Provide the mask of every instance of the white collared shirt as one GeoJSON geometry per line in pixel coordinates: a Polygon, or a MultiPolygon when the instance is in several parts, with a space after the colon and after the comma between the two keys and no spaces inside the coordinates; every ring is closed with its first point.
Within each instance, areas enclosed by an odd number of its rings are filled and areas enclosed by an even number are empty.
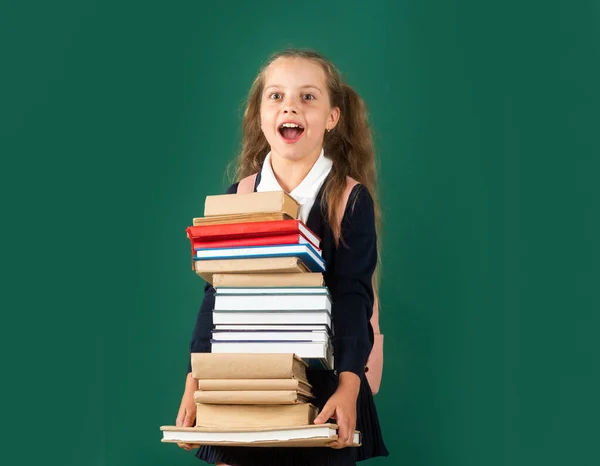
{"type": "MultiPolygon", "coordinates": [[[[306,223],[310,212],[321,187],[332,168],[332,161],[324,155],[324,150],[322,149],[319,157],[309,172],[299,185],[289,193],[300,205],[299,214],[299,219],[306,223]]],[[[261,171],[261,176],[259,184],[257,187],[257,192],[274,191],[283,191],[276,178],[271,165],[271,152],[269,152],[264,161],[261,171]]]]}

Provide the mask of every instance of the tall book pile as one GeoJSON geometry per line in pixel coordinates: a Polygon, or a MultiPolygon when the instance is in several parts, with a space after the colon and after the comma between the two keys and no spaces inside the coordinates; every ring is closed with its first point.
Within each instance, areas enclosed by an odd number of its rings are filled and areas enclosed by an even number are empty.
{"type": "Polygon", "coordinates": [[[205,203],[204,217],[193,219],[193,225],[185,230],[190,241],[195,272],[215,287],[215,300],[213,312],[212,353],[293,353],[305,360],[312,367],[333,369],[331,299],[328,289],[324,285],[322,273],[325,269],[319,238],[297,217],[299,206],[293,198],[283,191],[207,196],[205,203]]]}
{"type": "MultiPolygon", "coordinates": [[[[192,375],[198,382],[198,389],[194,394],[197,411],[195,427],[163,426],[163,442],[251,446],[325,446],[337,437],[337,426],[333,424],[313,425],[318,409],[310,402],[315,398],[305,373],[308,366],[327,369],[333,369],[331,299],[321,274],[325,269],[319,238],[298,219],[299,204],[283,191],[211,196],[206,197],[204,217],[196,218],[186,230],[192,248],[193,270],[215,288],[211,353],[192,353],[192,375]]],[[[360,445],[360,433],[355,431],[354,446],[360,445]]]]}

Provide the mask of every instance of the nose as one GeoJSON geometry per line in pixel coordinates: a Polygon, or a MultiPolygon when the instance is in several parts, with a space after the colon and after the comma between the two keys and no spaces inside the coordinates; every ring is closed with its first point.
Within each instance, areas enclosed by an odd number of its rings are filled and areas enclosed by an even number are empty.
{"type": "Polygon", "coordinates": [[[290,113],[297,114],[297,104],[295,100],[292,96],[287,96],[285,101],[284,103],[283,112],[286,113],[290,113]]]}

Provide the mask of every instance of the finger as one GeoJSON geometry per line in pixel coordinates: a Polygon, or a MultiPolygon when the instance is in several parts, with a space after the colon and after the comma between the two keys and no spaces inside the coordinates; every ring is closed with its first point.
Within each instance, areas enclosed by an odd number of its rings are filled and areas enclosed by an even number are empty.
{"type": "Polygon", "coordinates": [[[192,411],[193,412],[190,412],[186,413],[183,424],[183,427],[192,427],[194,423],[196,415],[195,417],[195,415],[196,413],[192,411]]]}
{"type": "Polygon", "coordinates": [[[342,417],[339,418],[337,423],[338,425],[338,432],[337,430],[338,437],[337,442],[341,445],[346,445],[347,440],[349,435],[348,434],[348,424],[346,420],[342,417]]]}
{"type": "Polygon", "coordinates": [[[354,435],[355,423],[348,420],[342,417],[338,422],[338,438],[337,442],[344,446],[348,446],[352,445],[354,435]]]}
{"type": "Polygon", "coordinates": [[[335,412],[335,406],[332,404],[326,403],[319,415],[315,418],[314,423],[315,424],[320,424],[324,423],[330,418],[332,418],[335,412]]]}
{"type": "Polygon", "coordinates": [[[326,444],[332,448],[337,449],[339,449],[344,448],[343,444],[342,446],[338,441],[334,441],[328,444],[326,444]]]}
{"type": "Polygon", "coordinates": [[[183,424],[185,417],[185,410],[183,407],[179,409],[178,414],[176,420],[176,426],[179,427],[183,426],[183,424]]]}

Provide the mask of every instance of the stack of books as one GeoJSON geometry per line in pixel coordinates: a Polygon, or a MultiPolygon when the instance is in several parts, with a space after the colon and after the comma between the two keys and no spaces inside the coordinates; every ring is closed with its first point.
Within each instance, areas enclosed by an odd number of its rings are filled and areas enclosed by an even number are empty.
{"type": "MultiPolygon", "coordinates": [[[[190,428],[163,426],[163,442],[182,442],[204,444],[251,446],[325,446],[337,437],[337,426],[333,424],[313,425],[319,410],[309,402],[313,399],[312,388],[306,378],[306,362],[292,354],[228,354],[194,353],[192,357],[192,375],[198,382],[198,389],[194,394],[197,411],[195,427],[190,428]]],[[[360,433],[355,431],[354,446],[360,445],[360,433]]]]}
{"type": "Polygon", "coordinates": [[[300,220],[296,219],[299,206],[293,198],[283,191],[211,196],[206,197],[204,217],[194,219],[193,225],[186,229],[192,248],[193,265],[195,272],[216,288],[213,314],[212,353],[294,353],[307,361],[311,367],[333,369],[331,298],[328,290],[324,285],[322,273],[325,269],[319,238],[300,220]]]}
{"type": "Polygon", "coordinates": [[[314,398],[311,387],[306,378],[306,363],[300,358],[292,354],[229,354],[193,353],[192,358],[192,376],[198,380],[198,389],[194,396],[197,409],[196,426],[224,428],[301,426],[312,424],[317,414],[317,408],[309,402],[314,398]]]}
{"type": "MultiPolygon", "coordinates": [[[[204,217],[196,218],[186,231],[192,247],[193,270],[215,288],[211,353],[192,353],[192,375],[198,382],[198,389],[194,394],[197,412],[195,427],[162,426],[163,442],[181,442],[210,445],[263,446],[326,446],[337,437],[337,424],[313,424],[318,410],[311,402],[314,398],[306,373],[307,367],[333,369],[331,297],[323,279],[325,265],[320,247],[320,239],[297,218],[299,207],[295,200],[283,191],[211,196],[206,197],[204,217]]],[[[353,446],[360,446],[360,432],[355,431],[353,446]]]]}

